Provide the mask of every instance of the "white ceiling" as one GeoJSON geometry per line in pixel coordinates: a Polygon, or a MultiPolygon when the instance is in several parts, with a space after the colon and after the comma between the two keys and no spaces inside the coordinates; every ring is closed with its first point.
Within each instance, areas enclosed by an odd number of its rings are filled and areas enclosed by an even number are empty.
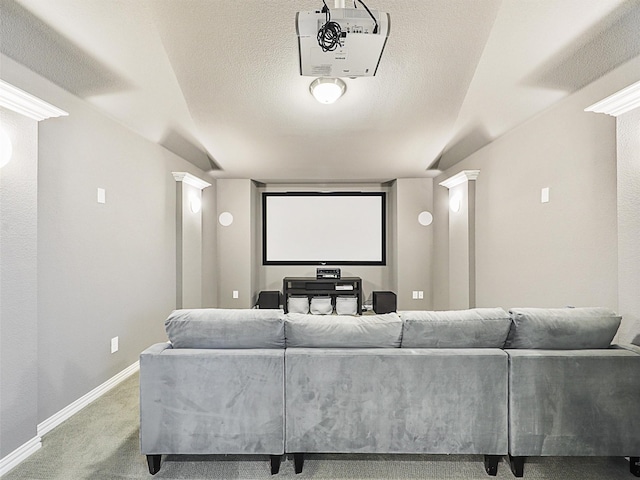
{"type": "Polygon", "coordinates": [[[348,91],[335,105],[321,105],[314,100],[307,89],[313,78],[299,76],[295,12],[320,9],[323,0],[0,0],[0,51],[86,100],[154,142],[161,144],[217,177],[296,182],[326,181],[379,182],[395,178],[433,176],[534,115],[640,53],[640,0],[364,0],[370,8],[390,13],[391,31],[376,77],[345,79],[348,91]]]}

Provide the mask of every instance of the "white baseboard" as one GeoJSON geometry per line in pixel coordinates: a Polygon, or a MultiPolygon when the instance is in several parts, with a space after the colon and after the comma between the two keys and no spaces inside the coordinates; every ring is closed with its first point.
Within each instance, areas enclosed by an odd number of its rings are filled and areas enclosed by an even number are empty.
{"type": "Polygon", "coordinates": [[[36,436],[0,460],[0,477],[7,473],[25,459],[41,448],[42,445],[40,436],[36,436]]]}
{"type": "Polygon", "coordinates": [[[57,413],[37,425],[37,435],[41,437],[101,396],[139,370],[139,360],[108,380],[69,405],[57,413]]]}

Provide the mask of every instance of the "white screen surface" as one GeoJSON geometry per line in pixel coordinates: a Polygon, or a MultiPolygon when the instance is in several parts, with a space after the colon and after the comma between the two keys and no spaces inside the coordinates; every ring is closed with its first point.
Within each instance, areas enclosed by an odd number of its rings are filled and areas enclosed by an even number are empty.
{"type": "Polygon", "coordinates": [[[279,194],[265,193],[263,197],[263,264],[385,264],[384,240],[385,216],[384,208],[385,200],[384,193],[332,193],[328,194],[294,193],[279,194]]]}

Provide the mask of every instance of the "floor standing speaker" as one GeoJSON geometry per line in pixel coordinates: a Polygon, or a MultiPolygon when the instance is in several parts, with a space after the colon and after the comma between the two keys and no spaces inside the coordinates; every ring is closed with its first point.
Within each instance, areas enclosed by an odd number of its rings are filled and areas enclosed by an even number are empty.
{"type": "Polygon", "coordinates": [[[396,293],[389,291],[372,291],[372,297],[373,309],[376,314],[382,314],[387,313],[396,312],[396,293]]]}
{"type": "Polygon", "coordinates": [[[280,291],[260,291],[258,299],[258,307],[261,309],[280,309],[280,291]]]}

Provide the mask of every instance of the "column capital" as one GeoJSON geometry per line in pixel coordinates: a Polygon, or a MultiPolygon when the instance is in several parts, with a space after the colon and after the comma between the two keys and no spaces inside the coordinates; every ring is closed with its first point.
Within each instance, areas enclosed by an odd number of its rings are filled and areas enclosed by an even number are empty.
{"type": "Polygon", "coordinates": [[[177,182],[182,182],[188,184],[201,190],[207,187],[211,186],[211,184],[189,173],[185,172],[172,172],[174,177],[177,182]]]}
{"type": "Polygon", "coordinates": [[[616,117],[634,109],[640,107],[640,81],[635,83],[617,92],[590,106],[585,109],[586,112],[602,113],[616,117]]]}
{"type": "Polygon", "coordinates": [[[4,81],[0,79],[0,106],[18,113],[32,119],[39,121],[45,120],[54,117],[67,116],[68,113],[4,81]]]}
{"type": "Polygon", "coordinates": [[[479,177],[480,170],[464,170],[460,172],[439,183],[439,185],[443,186],[449,189],[459,185],[468,181],[474,181],[479,177]]]}

